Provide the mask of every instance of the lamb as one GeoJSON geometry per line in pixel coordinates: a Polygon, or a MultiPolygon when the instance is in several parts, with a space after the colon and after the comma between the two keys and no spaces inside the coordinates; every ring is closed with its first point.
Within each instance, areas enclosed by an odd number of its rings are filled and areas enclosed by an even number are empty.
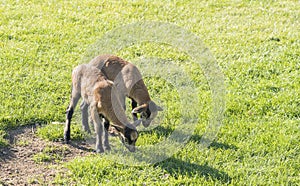
{"type": "MultiPolygon", "coordinates": [[[[134,125],[129,123],[126,117],[125,112],[118,98],[116,93],[116,89],[113,84],[113,82],[109,80],[102,74],[100,70],[92,66],[83,64],[78,66],[73,70],[72,75],[72,90],[70,103],[67,109],[66,114],[66,122],[64,132],[64,140],[68,143],[70,139],[70,128],[72,116],[79,99],[82,97],[85,106],[90,107],[91,117],[93,121],[96,134],[96,152],[101,153],[106,150],[110,150],[107,131],[104,128],[105,122],[101,121],[100,115],[104,116],[106,120],[110,121],[114,124],[115,132],[120,138],[122,142],[130,152],[135,152],[135,144],[138,137],[138,133],[134,125]]],[[[87,117],[84,112],[83,113],[83,117],[87,117]]]]}
{"type": "MultiPolygon", "coordinates": [[[[98,68],[109,80],[113,81],[118,90],[118,96],[125,111],[126,110],[125,103],[126,97],[129,97],[132,101],[131,105],[133,110],[132,109],[132,114],[134,121],[138,120],[137,113],[141,114],[142,123],[144,127],[148,127],[153,119],[155,118],[158,112],[163,110],[160,106],[156,105],[151,99],[146,86],[145,85],[141,74],[136,66],[116,56],[110,55],[102,55],[96,57],[89,62],[89,64],[98,68]]],[[[83,112],[87,113],[87,107],[83,102],[82,106],[83,112]]],[[[89,131],[88,126],[87,118],[85,118],[84,124],[87,131],[89,131]]]]}

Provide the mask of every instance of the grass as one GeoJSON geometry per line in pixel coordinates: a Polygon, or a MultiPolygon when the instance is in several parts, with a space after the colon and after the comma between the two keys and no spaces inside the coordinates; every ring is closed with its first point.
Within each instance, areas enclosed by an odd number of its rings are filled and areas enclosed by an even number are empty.
{"type": "MultiPolygon", "coordinates": [[[[47,1],[18,1],[4,0],[0,4],[0,82],[2,86],[0,90],[0,146],[7,145],[5,137],[6,131],[15,127],[35,123],[50,123],[54,121],[64,121],[70,94],[70,77],[72,69],[81,62],[87,48],[108,31],[125,24],[140,21],[154,21],[171,22],[188,30],[200,37],[213,54],[226,78],[226,108],[224,121],[216,139],[209,148],[199,149],[199,143],[211,116],[211,92],[202,70],[190,56],[174,47],[158,43],[140,43],[115,52],[129,61],[137,62],[141,59],[154,57],[173,62],[187,72],[195,85],[200,105],[187,110],[199,115],[199,120],[192,137],[183,149],[164,161],[145,166],[129,166],[116,163],[106,155],[77,158],[63,165],[69,169],[69,176],[57,175],[57,183],[92,185],[99,183],[106,185],[117,185],[125,183],[129,185],[217,185],[225,184],[234,185],[295,185],[300,183],[299,125],[300,109],[300,54],[299,1],[183,1],[179,2],[169,1],[108,1],[98,2],[86,0],[82,1],[63,1],[59,0],[47,1]]],[[[153,98],[161,103],[165,110],[162,114],[161,127],[141,132],[139,145],[154,144],[169,136],[180,123],[182,114],[179,92],[163,78],[147,77],[145,81],[153,98]]],[[[49,124],[37,134],[42,138],[56,141],[62,137],[62,126],[49,124]]],[[[75,125],[78,130],[74,129],[73,134],[81,139],[80,127],[75,125]]],[[[77,111],[73,122],[80,123],[77,111]]]]}
{"type": "Polygon", "coordinates": [[[5,131],[1,130],[0,131],[0,146],[7,146],[8,144],[8,142],[5,138],[6,134],[5,131]]]}
{"type": "MultiPolygon", "coordinates": [[[[38,136],[43,139],[51,141],[62,141],[63,139],[63,135],[64,125],[58,124],[49,124],[44,127],[40,128],[37,129],[37,136],[38,136]]],[[[83,140],[85,136],[85,133],[82,131],[80,126],[75,124],[76,125],[72,124],[74,125],[71,125],[72,136],[71,136],[73,140],[83,140]]]]}
{"type": "Polygon", "coordinates": [[[34,154],[32,158],[35,163],[41,163],[54,161],[58,162],[63,158],[64,154],[68,153],[68,149],[64,147],[47,146],[40,152],[36,154],[34,154]]]}

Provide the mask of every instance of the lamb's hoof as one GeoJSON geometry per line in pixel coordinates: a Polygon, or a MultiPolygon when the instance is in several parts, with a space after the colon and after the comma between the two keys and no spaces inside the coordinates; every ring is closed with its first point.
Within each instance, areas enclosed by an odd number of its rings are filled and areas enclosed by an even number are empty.
{"type": "Polygon", "coordinates": [[[102,149],[96,149],[96,153],[102,154],[103,152],[104,154],[104,150],[102,149]]]}
{"type": "Polygon", "coordinates": [[[109,146],[107,147],[105,147],[105,151],[111,151],[111,147],[109,146]]]}
{"type": "Polygon", "coordinates": [[[91,130],[89,128],[87,129],[88,128],[83,128],[83,131],[87,133],[87,134],[91,134],[91,130]]]}
{"type": "Polygon", "coordinates": [[[64,142],[67,144],[69,144],[70,140],[70,136],[65,135],[64,138],[64,142]]]}

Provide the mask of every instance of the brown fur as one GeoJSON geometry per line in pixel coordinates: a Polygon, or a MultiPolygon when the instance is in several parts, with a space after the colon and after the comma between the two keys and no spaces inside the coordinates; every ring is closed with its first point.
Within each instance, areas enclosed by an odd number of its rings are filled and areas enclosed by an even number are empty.
{"type": "Polygon", "coordinates": [[[131,98],[133,102],[135,102],[141,107],[145,109],[133,108],[133,115],[134,119],[137,119],[136,114],[139,112],[136,110],[140,110],[144,112],[148,111],[148,113],[153,112],[153,116],[151,119],[149,113],[147,116],[148,121],[145,121],[146,125],[143,126],[148,126],[153,118],[155,117],[158,111],[163,110],[154,103],[151,99],[146,86],[142,78],[141,74],[136,66],[116,56],[110,55],[101,55],[103,56],[98,56],[91,60],[89,64],[96,67],[101,70],[101,71],[106,77],[114,82],[119,92],[119,98],[125,110],[125,97],[131,98]],[[152,111],[149,111],[149,105],[151,101],[154,106],[152,111]]]}
{"type": "Polygon", "coordinates": [[[101,70],[102,73],[109,79],[115,82],[117,77],[120,85],[121,86],[126,89],[121,91],[127,96],[134,99],[139,105],[141,105],[147,103],[151,100],[149,95],[148,90],[143,81],[142,76],[136,66],[116,56],[108,55],[102,55],[104,56],[99,56],[93,59],[89,64],[96,67],[101,70]]]}

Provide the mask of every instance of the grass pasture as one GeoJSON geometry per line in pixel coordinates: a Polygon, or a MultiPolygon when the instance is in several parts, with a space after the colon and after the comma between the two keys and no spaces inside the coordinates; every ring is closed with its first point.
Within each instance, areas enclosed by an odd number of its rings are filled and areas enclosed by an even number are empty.
{"type": "MultiPolygon", "coordinates": [[[[40,129],[37,134],[41,140],[57,141],[62,138],[63,128],[50,122],[63,122],[70,95],[71,72],[81,61],[88,48],[109,31],[126,24],[147,21],[169,22],[190,31],[201,39],[213,54],[225,77],[226,91],[226,108],[222,125],[213,143],[207,148],[200,150],[198,147],[209,120],[213,115],[211,107],[211,90],[202,70],[186,53],[166,44],[148,42],[124,48],[114,53],[131,62],[147,58],[159,58],[177,65],[188,73],[194,84],[199,102],[187,112],[197,113],[199,119],[195,131],[185,146],[171,157],[161,162],[143,166],[130,166],[117,163],[105,155],[90,155],[86,157],[77,157],[70,161],[60,163],[61,155],[57,156],[52,148],[32,156],[39,165],[43,159],[55,159],[59,169],[67,168],[68,172],[57,174],[51,184],[95,185],[100,183],[106,185],[258,185],[296,185],[300,183],[300,31],[300,2],[296,0],[272,1],[249,1],[243,0],[225,1],[199,1],[195,0],[173,1],[92,1],[33,0],[25,1],[2,0],[0,5],[0,148],[9,146],[8,131],[18,127],[39,123],[47,126],[40,129]]],[[[138,145],[156,144],[170,135],[181,122],[181,113],[180,94],[174,85],[159,77],[145,77],[145,81],[153,98],[165,108],[160,126],[151,130],[141,132],[138,145]]],[[[74,124],[73,137],[81,140],[84,136],[80,131],[80,113],[76,110],[74,124]]]]}

